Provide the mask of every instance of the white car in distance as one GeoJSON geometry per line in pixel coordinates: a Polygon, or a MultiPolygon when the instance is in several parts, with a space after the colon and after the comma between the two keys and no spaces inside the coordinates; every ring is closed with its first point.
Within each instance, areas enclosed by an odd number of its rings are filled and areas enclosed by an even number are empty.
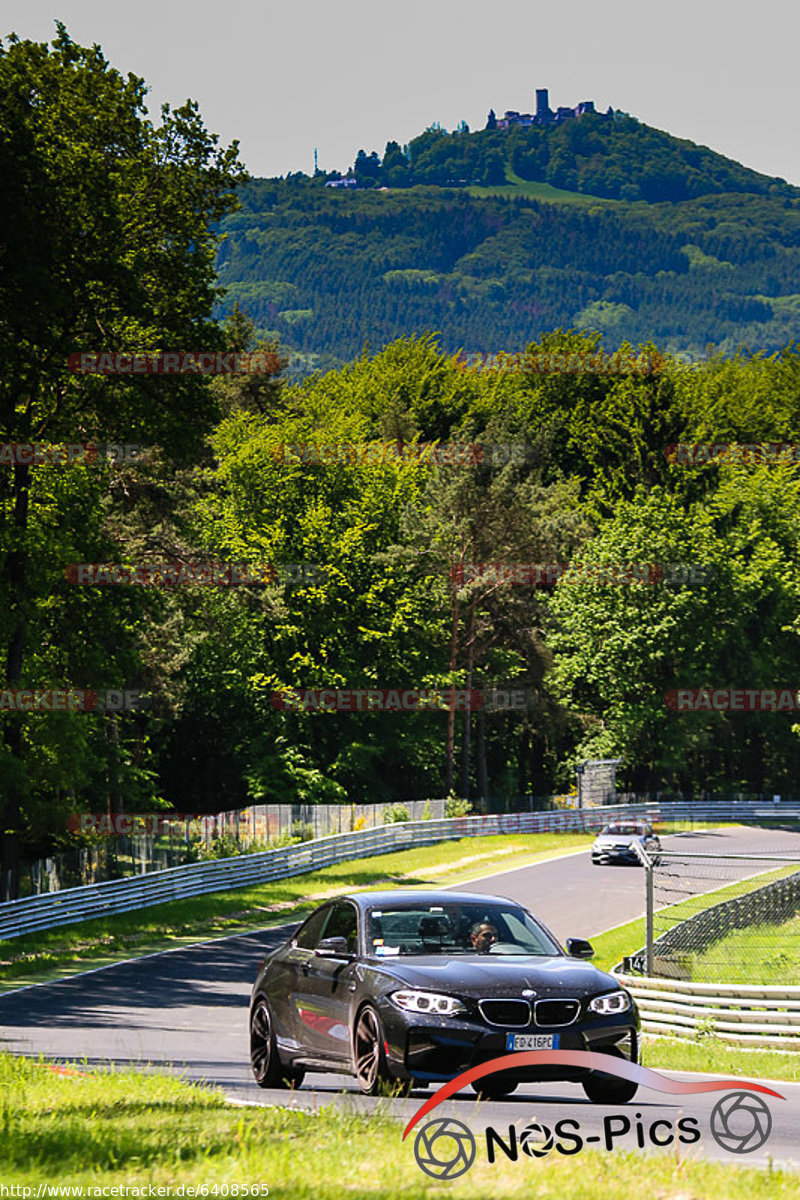
{"type": "Polygon", "coordinates": [[[604,827],[596,839],[592,847],[592,864],[597,865],[604,863],[639,863],[640,859],[635,848],[637,844],[643,848],[651,858],[656,858],[661,849],[661,843],[652,826],[644,820],[628,819],[617,819],[604,827]]]}

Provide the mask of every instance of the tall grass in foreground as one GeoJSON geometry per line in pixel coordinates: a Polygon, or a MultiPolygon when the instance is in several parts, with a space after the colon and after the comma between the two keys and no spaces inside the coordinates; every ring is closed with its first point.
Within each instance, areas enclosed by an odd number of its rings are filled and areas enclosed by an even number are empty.
{"type": "MultiPolygon", "coordinates": [[[[4,1184],[29,1185],[194,1185],[222,1188],[260,1184],[279,1200],[340,1200],[344,1197],[396,1200],[446,1196],[459,1200],[527,1200],[530,1196],[587,1200],[604,1200],[645,1194],[663,1200],[787,1200],[797,1196],[796,1174],[693,1161],[673,1153],[583,1152],[571,1159],[557,1155],[488,1164],[480,1146],[473,1168],[458,1180],[440,1184],[423,1174],[413,1156],[413,1137],[401,1142],[402,1123],[391,1118],[388,1100],[368,1118],[327,1108],[316,1116],[283,1108],[242,1108],[226,1105],[221,1093],[160,1076],[133,1073],[59,1074],[44,1064],[0,1054],[0,1179],[4,1184]]],[[[464,1120],[469,1124],[473,1105],[465,1105],[464,1120]]],[[[530,1108],[519,1114],[533,1120],[530,1108]]]]}

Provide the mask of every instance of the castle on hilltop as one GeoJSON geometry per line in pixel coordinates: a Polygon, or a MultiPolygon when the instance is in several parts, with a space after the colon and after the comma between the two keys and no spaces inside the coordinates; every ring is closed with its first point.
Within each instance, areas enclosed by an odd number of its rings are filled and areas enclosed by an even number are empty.
{"type": "MultiPolygon", "coordinates": [[[[534,114],[518,112],[514,110],[507,110],[501,118],[496,118],[493,109],[489,112],[486,129],[507,129],[513,126],[543,126],[560,123],[566,120],[578,118],[588,113],[596,114],[594,101],[582,101],[574,107],[560,106],[554,111],[549,106],[548,89],[542,88],[535,91],[536,109],[534,114]]],[[[610,116],[614,113],[610,107],[605,115],[610,116]]]]}

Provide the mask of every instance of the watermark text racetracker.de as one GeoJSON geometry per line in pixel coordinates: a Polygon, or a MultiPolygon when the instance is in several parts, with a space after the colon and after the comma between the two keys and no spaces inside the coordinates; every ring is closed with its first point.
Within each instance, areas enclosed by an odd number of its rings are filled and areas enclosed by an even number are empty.
{"type": "Polygon", "coordinates": [[[480,690],[440,687],[427,688],[335,688],[313,689],[289,688],[271,693],[272,708],[286,711],[361,712],[367,711],[378,712],[463,711],[520,711],[525,710],[531,689],[519,688],[495,688],[480,690]]]}
{"type": "Polygon", "coordinates": [[[475,353],[467,355],[465,361],[458,359],[456,365],[462,369],[471,371],[522,372],[541,375],[584,374],[613,375],[652,375],[665,369],[668,359],[659,352],[643,352],[638,355],[619,351],[610,354],[597,350],[579,352],[531,351],[513,354],[491,354],[475,353]]]}
{"type": "Polygon", "coordinates": [[[270,455],[276,463],[287,465],[331,465],[372,466],[390,463],[410,462],[441,466],[477,465],[482,464],[500,467],[510,464],[522,465],[535,459],[535,448],[524,443],[410,442],[397,441],[393,442],[370,441],[362,442],[277,444],[271,448],[270,455]]]}
{"type": "Polygon", "coordinates": [[[667,445],[664,449],[664,456],[670,464],[682,466],[699,466],[711,463],[739,463],[751,465],[762,465],[795,464],[800,463],[800,443],[767,442],[750,443],[708,442],[706,443],[680,443],[667,445]]]}
{"type": "MultiPolygon", "coordinates": [[[[518,1131],[514,1122],[499,1128],[489,1124],[477,1138],[464,1122],[441,1115],[419,1126],[413,1145],[415,1158],[422,1171],[437,1180],[452,1180],[468,1172],[480,1152],[489,1165],[502,1160],[541,1159],[552,1153],[570,1157],[589,1147],[605,1151],[690,1146],[701,1142],[704,1132],[701,1118],[677,1112],[674,1117],[647,1115],[632,1104],[617,1113],[603,1113],[598,1131],[593,1121],[591,1131],[577,1117],[558,1118],[551,1126],[534,1118],[518,1131]]],[[[554,1065],[576,1067],[618,1076],[654,1091],[685,1097],[705,1093],[723,1092],[711,1112],[707,1127],[715,1143],[727,1152],[739,1155],[749,1154],[763,1147],[772,1132],[772,1117],[765,1095],[781,1100],[786,1097],[766,1085],[735,1079],[682,1082],[630,1061],[591,1051],[543,1050],[508,1054],[468,1069],[445,1084],[420,1106],[405,1128],[402,1140],[441,1104],[470,1083],[506,1070],[554,1065]]]]}
{"type": "Polygon", "coordinates": [[[252,1197],[264,1197],[269,1195],[269,1188],[264,1184],[219,1184],[215,1183],[164,1185],[150,1183],[134,1184],[115,1184],[63,1185],[40,1182],[37,1186],[18,1184],[0,1184],[0,1199],[8,1197],[18,1200],[46,1200],[69,1197],[105,1200],[111,1197],[178,1197],[182,1198],[229,1197],[237,1198],[252,1197]]]}
{"type": "Polygon", "coordinates": [[[146,461],[153,448],[137,443],[90,443],[76,442],[52,444],[48,443],[16,442],[12,443],[0,443],[0,465],[17,466],[95,465],[104,463],[125,464],[137,464],[146,461]]]}
{"type": "Polygon", "coordinates": [[[141,813],[87,813],[70,813],[65,826],[70,833],[106,836],[159,835],[174,833],[185,835],[222,834],[225,830],[224,822],[215,814],[171,812],[141,813]]]}
{"type": "Polygon", "coordinates": [[[668,709],[675,712],[785,712],[794,713],[800,711],[800,687],[774,687],[770,688],[690,688],[672,689],[665,693],[664,701],[668,709]]]}
{"type": "Polygon", "coordinates": [[[127,375],[238,374],[275,375],[281,370],[280,357],[273,352],[236,353],[232,352],[173,351],[169,352],[75,352],[67,358],[68,369],[77,374],[127,375]]]}
{"type": "Polygon", "coordinates": [[[42,713],[81,712],[101,714],[143,710],[150,707],[152,698],[149,693],[136,689],[118,689],[108,688],[99,690],[76,688],[21,688],[0,690],[0,712],[42,713]]]}
{"type": "Polygon", "coordinates": [[[491,586],[522,586],[545,587],[560,583],[578,586],[614,586],[639,585],[654,586],[660,583],[667,587],[694,587],[707,586],[714,581],[714,569],[708,565],[688,563],[519,563],[486,562],[454,564],[450,569],[450,580],[460,587],[475,583],[491,586]]]}
{"type": "Polygon", "coordinates": [[[131,564],[94,563],[73,563],[65,569],[64,576],[70,584],[93,586],[134,586],[157,587],[198,586],[219,587],[246,586],[263,586],[280,582],[288,586],[312,586],[324,582],[325,572],[319,565],[310,563],[241,563],[219,562],[163,562],[131,564]]]}

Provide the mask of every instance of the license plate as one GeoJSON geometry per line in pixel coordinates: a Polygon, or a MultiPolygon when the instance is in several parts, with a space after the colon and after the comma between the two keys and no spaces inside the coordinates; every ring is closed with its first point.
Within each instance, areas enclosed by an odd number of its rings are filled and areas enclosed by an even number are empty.
{"type": "Polygon", "coordinates": [[[506,1051],[521,1051],[555,1049],[559,1046],[559,1034],[545,1035],[533,1035],[508,1033],[506,1037],[506,1051]]]}

